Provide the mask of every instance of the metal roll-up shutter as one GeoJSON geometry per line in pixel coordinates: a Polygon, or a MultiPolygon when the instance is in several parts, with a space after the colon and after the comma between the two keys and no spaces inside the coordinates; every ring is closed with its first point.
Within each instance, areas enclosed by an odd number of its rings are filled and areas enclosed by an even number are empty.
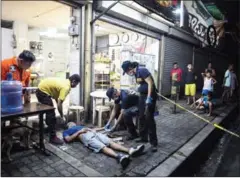
{"type": "MultiPolygon", "coordinates": [[[[193,46],[192,46],[188,44],[177,40],[172,38],[166,37],[165,39],[164,46],[165,44],[164,55],[164,59],[163,66],[162,71],[163,69],[162,78],[162,82],[161,93],[164,95],[170,95],[171,91],[170,74],[174,62],[178,62],[179,67],[184,71],[186,70],[186,68],[187,64],[192,62],[193,50],[193,46]]],[[[184,85],[182,84],[181,94],[182,93],[184,92],[183,87],[184,85]]]]}
{"type": "Polygon", "coordinates": [[[204,72],[208,65],[209,60],[208,53],[208,52],[197,50],[195,50],[194,53],[194,70],[197,76],[197,80],[196,84],[198,92],[199,91],[201,91],[203,87],[203,79],[201,73],[204,72]]]}
{"type": "Polygon", "coordinates": [[[226,57],[221,55],[215,54],[217,53],[212,53],[211,56],[212,66],[215,70],[216,71],[216,75],[215,80],[216,78],[217,82],[214,87],[214,92],[217,97],[220,97],[223,91],[222,84],[223,84],[223,80],[225,72],[228,68],[229,63],[226,57]]]}

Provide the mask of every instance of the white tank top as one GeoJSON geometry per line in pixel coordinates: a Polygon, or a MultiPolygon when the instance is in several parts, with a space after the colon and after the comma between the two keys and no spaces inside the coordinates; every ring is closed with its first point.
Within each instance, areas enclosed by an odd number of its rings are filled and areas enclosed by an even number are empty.
{"type": "Polygon", "coordinates": [[[204,90],[213,91],[213,83],[212,78],[207,79],[209,78],[205,78],[204,81],[204,87],[203,88],[204,90]]]}

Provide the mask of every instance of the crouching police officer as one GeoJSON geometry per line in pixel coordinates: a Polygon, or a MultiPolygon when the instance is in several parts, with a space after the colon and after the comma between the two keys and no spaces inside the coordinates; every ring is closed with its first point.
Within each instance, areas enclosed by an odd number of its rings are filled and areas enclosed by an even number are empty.
{"type": "Polygon", "coordinates": [[[157,146],[158,142],[156,132],[156,124],[154,119],[154,115],[157,97],[157,90],[152,76],[148,69],[138,66],[140,65],[136,62],[125,61],[122,65],[122,68],[124,72],[123,75],[126,73],[130,76],[135,76],[136,80],[137,83],[140,84],[138,91],[140,93],[139,104],[139,130],[140,138],[135,141],[140,142],[148,142],[148,135],[149,137],[151,146],[151,150],[154,152],[157,151],[157,146]]]}
{"type": "Polygon", "coordinates": [[[137,134],[136,128],[133,122],[133,117],[137,116],[138,114],[138,106],[139,98],[135,91],[127,90],[118,90],[113,87],[112,87],[107,90],[106,94],[109,98],[109,100],[113,99],[114,101],[114,107],[107,125],[105,126],[106,130],[110,128],[110,124],[113,119],[118,117],[116,124],[110,129],[111,132],[115,131],[117,127],[120,123],[125,124],[129,133],[129,135],[126,140],[132,140],[138,137],[138,132],[137,134]],[[119,115],[117,114],[120,113],[119,115]]]}

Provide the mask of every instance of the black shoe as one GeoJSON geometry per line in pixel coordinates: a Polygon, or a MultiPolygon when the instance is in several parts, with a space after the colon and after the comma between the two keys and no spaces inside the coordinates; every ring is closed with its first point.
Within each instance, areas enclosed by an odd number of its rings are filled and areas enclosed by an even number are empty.
{"type": "Polygon", "coordinates": [[[137,143],[147,143],[149,141],[146,139],[139,138],[135,140],[137,143]]]}
{"type": "Polygon", "coordinates": [[[129,153],[129,155],[134,157],[135,156],[139,155],[140,154],[144,151],[145,146],[144,145],[140,145],[138,146],[134,148],[132,148],[134,147],[130,148],[129,153]]]}
{"type": "Polygon", "coordinates": [[[129,165],[130,161],[129,156],[127,155],[122,155],[119,159],[119,163],[120,163],[123,169],[124,169],[129,165]]]}
{"type": "Polygon", "coordinates": [[[126,140],[129,141],[129,140],[133,140],[139,137],[138,135],[131,135],[127,136],[126,140]]]}
{"type": "Polygon", "coordinates": [[[156,152],[157,150],[157,145],[151,145],[150,149],[151,149],[152,152],[156,152]]]}

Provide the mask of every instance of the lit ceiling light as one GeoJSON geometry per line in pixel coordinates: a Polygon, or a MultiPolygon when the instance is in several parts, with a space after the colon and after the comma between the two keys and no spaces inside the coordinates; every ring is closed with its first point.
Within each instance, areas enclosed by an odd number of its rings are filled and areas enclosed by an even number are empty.
{"type": "Polygon", "coordinates": [[[40,36],[54,37],[55,37],[57,33],[57,29],[55,28],[48,28],[48,30],[43,32],[38,33],[40,34],[40,36]]]}

